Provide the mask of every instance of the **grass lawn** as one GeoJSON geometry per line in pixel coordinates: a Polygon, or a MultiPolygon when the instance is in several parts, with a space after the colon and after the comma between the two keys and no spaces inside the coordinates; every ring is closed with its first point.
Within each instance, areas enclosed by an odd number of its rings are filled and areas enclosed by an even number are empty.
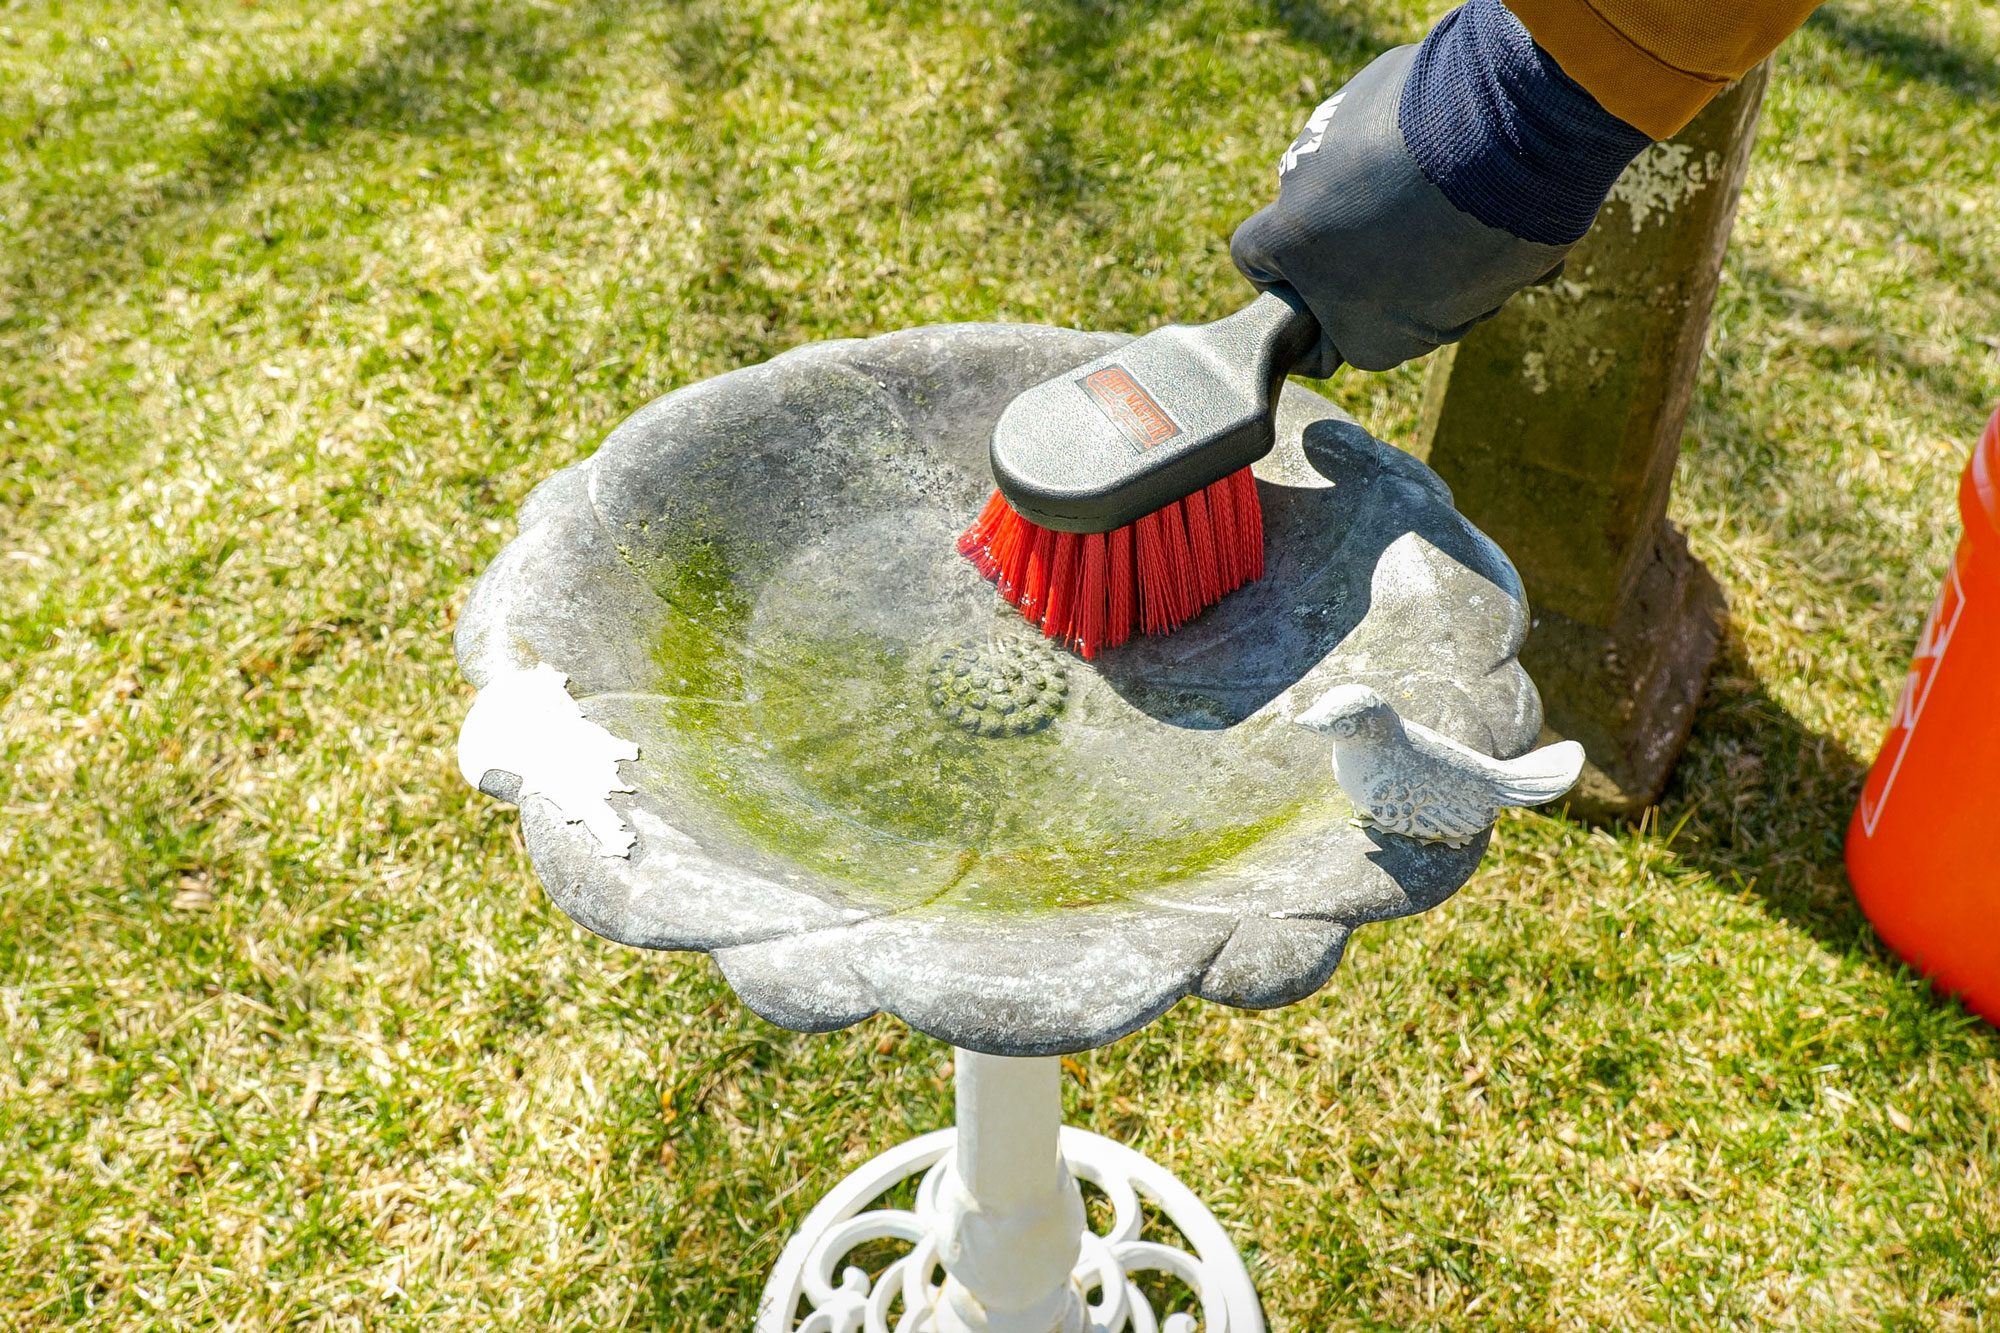
{"type": "MultiPolygon", "coordinates": [[[[651,396],[812,339],[988,318],[1130,329],[1221,314],[1243,295],[1224,253],[1232,223],[1270,194],[1274,159],[1314,101],[1442,7],[1415,3],[999,0],[994,4],[411,0],[0,0],[0,1275],[0,1326],[742,1329],[784,1236],[843,1170],[949,1115],[948,1050],[882,1018],[836,1036],[798,1037],[748,1016],[702,957],[652,956],[591,938],[544,901],[506,808],[464,789],[451,755],[466,704],[447,639],[466,584],[506,539],[523,494],[651,396]]],[[[1655,819],[1612,833],[1537,815],[1509,819],[1480,877],[1436,913],[1365,930],[1321,997],[1274,1014],[1186,1004],[1139,1037],[1074,1062],[1072,1118],[1156,1155],[1210,1198],[1258,1274],[1274,1328],[1974,1327],[2000,1316],[2000,1037],[1899,967],[1869,933],[1842,878],[1839,836],[1955,535],[1954,480],[2000,381],[2000,10],[1984,0],[1837,0],[1781,52],[1687,434],[1676,513],[1730,594],[1734,625],[1693,745],[1655,819]]],[[[1327,390],[1387,439],[1409,436],[1422,370],[1339,377],[1327,390]]]]}

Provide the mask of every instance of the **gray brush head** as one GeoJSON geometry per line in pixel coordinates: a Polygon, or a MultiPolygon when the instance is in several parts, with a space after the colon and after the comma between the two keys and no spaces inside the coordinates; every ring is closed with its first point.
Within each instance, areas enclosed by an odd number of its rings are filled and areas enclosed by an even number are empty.
{"type": "Polygon", "coordinates": [[[1207,325],[1164,327],[1022,393],[1005,409],[994,430],[990,458],[997,486],[1010,506],[1028,521],[1059,532],[1096,533],[1123,527],[1241,469],[1269,452],[1274,443],[1274,404],[1284,377],[1318,342],[1320,329],[1300,299],[1287,288],[1273,288],[1236,313],[1207,325]]]}

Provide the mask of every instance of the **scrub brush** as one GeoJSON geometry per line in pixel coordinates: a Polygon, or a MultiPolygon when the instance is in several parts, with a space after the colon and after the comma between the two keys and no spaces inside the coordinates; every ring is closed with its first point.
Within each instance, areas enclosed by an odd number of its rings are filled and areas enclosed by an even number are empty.
{"type": "Polygon", "coordinates": [[[1321,330],[1298,296],[1275,286],[1236,313],[1203,326],[1168,325],[1021,393],[1004,410],[992,435],[991,464],[998,488],[957,546],[1041,632],[1089,658],[1140,633],[1167,634],[1238,587],[1263,575],[1263,520],[1250,465],[1274,447],[1276,397],[1287,373],[1315,348],[1321,330]]]}

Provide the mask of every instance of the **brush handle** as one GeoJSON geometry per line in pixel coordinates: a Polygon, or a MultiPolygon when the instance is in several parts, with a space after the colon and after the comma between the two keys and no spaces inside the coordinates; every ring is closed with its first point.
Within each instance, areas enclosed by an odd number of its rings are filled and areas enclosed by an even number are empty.
{"type": "MultiPolygon", "coordinates": [[[[1275,387],[1286,375],[1299,371],[1321,343],[1322,329],[1298,293],[1286,284],[1271,284],[1244,308],[1207,326],[1223,346],[1245,363],[1265,367],[1265,381],[1275,387]]],[[[1329,348],[1330,365],[1312,367],[1315,379],[1328,377],[1342,363],[1338,353],[1329,348]]]]}
{"type": "Polygon", "coordinates": [[[990,461],[999,490],[1018,515],[1044,528],[1077,533],[1109,532],[1165,507],[1255,462],[1273,448],[1277,400],[1286,374],[1323,345],[1319,324],[1294,291],[1274,285],[1237,312],[1206,325],[1167,325],[1020,394],[1004,410],[994,430],[990,461]]]}

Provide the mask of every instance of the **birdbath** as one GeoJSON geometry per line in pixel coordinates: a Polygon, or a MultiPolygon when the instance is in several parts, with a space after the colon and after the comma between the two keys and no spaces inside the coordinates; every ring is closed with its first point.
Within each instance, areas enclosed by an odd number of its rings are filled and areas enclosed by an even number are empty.
{"type": "Polygon", "coordinates": [[[1435,907],[1474,872],[1491,832],[1454,847],[1359,826],[1331,771],[1329,741],[1294,721],[1334,685],[1367,684],[1410,720],[1493,756],[1520,754],[1538,737],[1540,701],[1515,657],[1527,623],[1520,581],[1498,549],[1457,514],[1438,478],[1304,389],[1283,391],[1276,450],[1256,467],[1267,530],[1267,574],[1169,637],[1138,639],[1089,663],[1043,642],[954,549],[954,537],[990,490],[986,448],[997,415],[1016,392],[1117,346],[1122,336],[1038,327],[957,324],[808,346],[659,398],[617,427],[594,456],[546,479],[523,504],[519,530],[472,590],[457,632],[457,656],[478,694],[461,736],[461,767],[484,792],[517,804],[534,867],[557,905],[589,930],[634,947],[708,951],[744,1003],[777,1025],[823,1033],[884,1011],[955,1047],[957,1123],[876,1157],[826,1194],[782,1253],[759,1306],[759,1333],[1046,1333],[1262,1330],[1258,1301],[1239,1254],[1198,1196],[1140,1153],[1060,1122],[1059,1056],[1117,1041],[1190,995],[1248,1009],[1299,1002],[1327,982],[1354,927],[1435,907]],[[1145,1273],[1174,1275],[1196,1294],[1193,1310],[1153,1310],[1141,1288],[1145,1273]],[[847,1256],[890,1239],[908,1246],[886,1269],[867,1273],[847,1256]],[[1109,1227],[1088,1226],[1079,1181],[1108,1198],[1109,1227]],[[908,1209],[877,1202],[913,1175],[921,1180],[908,1209]],[[1169,1219],[1179,1236],[1149,1235],[1149,1214],[1169,1219]]]}

